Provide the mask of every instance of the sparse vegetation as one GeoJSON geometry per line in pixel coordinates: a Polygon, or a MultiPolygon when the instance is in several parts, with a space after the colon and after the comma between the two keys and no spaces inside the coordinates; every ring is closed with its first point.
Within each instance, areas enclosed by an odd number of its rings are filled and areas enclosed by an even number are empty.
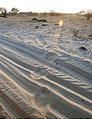
{"type": "Polygon", "coordinates": [[[15,8],[12,8],[11,11],[17,11],[18,13],[19,10],[15,8]]]}
{"type": "Polygon", "coordinates": [[[50,14],[52,16],[61,16],[62,13],[58,13],[53,10],[51,10],[50,13],[47,14],[50,14]]]}
{"type": "Polygon", "coordinates": [[[92,10],[87,10],[87,14],[86,12],[85,16],[87,19],[88,21],[91,17],[92,19],[92,10]]]}
{"type": "Polygon", "coordinates": [[[92,19],[92,13],[88,13],[84,16],[87,18],[88,21],[91,17],[92,19]]]}
{"type": "Polygon", "coordinates": [[[91,37],[92,34],[90,34],[87,36],[83,35],[83,33],[80,33],[82,32],[76,29],[73,29],[73,36],[80,39],[85,40],[92,39],[92,35],[91,37]]]}
{"type": "Polygon", "coordinates": [[[14,16],[15,15],[17,14],[19,10],[15,8],[12,8],[10,13],[14,16]]]}
{"type": "Polygon", "coordinates": [[[78,35],[79,31],[75,29],[73,31],[73,35],[77,37],[78,37],[78,35]]]}
{"type": "Polygon", "coordinates": [[[6,8],[0,8],[1,16],[2,17],[6,18],[7,16],[7,12],[6,8]]]}
{"type": "Polygon", "coordinates": [[[50,13],[51,16],[54,16],[55,12],[54,10],[51,10],[50,13]]]}
{"type": "Polygon", "coordinates": [[[78,14],[85,14],[85,11],[81,10],[78,14]]]}

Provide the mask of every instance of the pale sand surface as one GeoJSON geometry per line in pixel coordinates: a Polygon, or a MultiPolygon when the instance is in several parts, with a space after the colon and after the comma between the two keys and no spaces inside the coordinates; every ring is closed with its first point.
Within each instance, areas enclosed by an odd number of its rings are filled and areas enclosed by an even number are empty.
{"type": "MultiPolygon", "coordinates": [[[[62,119],[73,118],[92,118],[92,40],[77,38],[73,36],[73,29],[78,29],[81,34],[87,38],[88,34],[92,33],[92,20],[87,21],[84,17],[82,18],[73,16],[69,17],[55,17],[44,17],[43,18],[47,19],[48,23],[36,22],[32,22],[30,17],[10,17],[5,19],[0,17],[0,107],[6,112],[3,116],[6,118],[12,118],[16,119],[21,118],[32,118],[53,119],[58,118],[62,119]],[[62,19],[64,23],[62,27],[57,26],[59,19],[62,19]],[[84,46],[89,50],[85,51],[79,50],[80,46],[84,46]]],[[[3,114],[0,112],[1,116],[3,114]]],[[[42,17],[38,17],[41,19],[42,17]]]]}

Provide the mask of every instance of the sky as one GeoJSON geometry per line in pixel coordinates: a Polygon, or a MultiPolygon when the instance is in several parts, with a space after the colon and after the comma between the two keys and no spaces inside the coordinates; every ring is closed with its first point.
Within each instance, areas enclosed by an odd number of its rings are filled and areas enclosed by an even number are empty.
{"type": "Polygon", "coordinates": [[[54,10],[55,12],[72,13],[76,13],[82,10],[87,11],[85,10],[91,9],[92,11],[92,0],[0,0],[0,7],[5,7],[8,11],[12,10],[10,9],[14,7],[16,8],[20,11],[22,12],[26,11],[25,12],[29,11],[36,12],[50,12],[50,10],[54,10]]]}

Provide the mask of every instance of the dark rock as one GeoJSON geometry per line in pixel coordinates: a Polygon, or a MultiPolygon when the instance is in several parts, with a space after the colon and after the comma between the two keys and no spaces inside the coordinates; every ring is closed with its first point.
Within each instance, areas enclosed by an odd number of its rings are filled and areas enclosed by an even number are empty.
{"type": "Polygon", "coordinates": [[[40,19],[42,20],[39,20],[39,22],[46,22],[48,21],[44,19],[40,19]]]}
{"type": "Polygon", "coordinates": [[[87,25],[84,26],[87,27],[87,25]]]}
{"type": "Polygon", "coordinates": [[[40,20],[36,18],[33,18],[32,21],[37,22],[47,22],[47,20],[43,19],[40,20]]]}
{"type": "Polygon", "coordinates": [[[78,49],[86,51],[88,49],[86,48],[83,46],[82,46],[78,49]]]}
{"type": "Polygon", "coordinates": [[[85,101],[83,98],[82,101],[85,101]]]}
{"type": "Polygon", "coordinates": [[[47,24],[42,24],[42,26],[47,26],[47,24]]]}
{"type": "Polygon", "coordinates": [[[55,24],[55,26],[59,26],[59,24],[55,24]]]}
{"type": "Polygon", "coordinates": [[[56,64],[57,65],[58,65],[57,61],[56,64]]]}
{"type": "Polygon", "coordinates": [[[62,30],[65,30],[65,28],[62,28],[62,30]]]}
{"type": "Polygon", "coordinates": [[[37,18],[33,18],[32,21],[36,22],[40,22],[39,21],[37,18]]]}
{"type": "Polygon", "coordinates": [[[36,26],[35,29],[38,29],[39,27],[40,26],[36,26]]]}

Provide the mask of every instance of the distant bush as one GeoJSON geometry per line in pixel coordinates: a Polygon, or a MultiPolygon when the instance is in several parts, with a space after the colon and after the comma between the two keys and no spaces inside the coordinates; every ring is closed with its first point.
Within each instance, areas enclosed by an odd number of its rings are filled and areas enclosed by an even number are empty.
{"type": "Polygon", "coordinates": [[[52,16],[61,16],[61,13],[58,13],[53,10],[51,10],[49,14],[52,16]]]}
{"type": "Polygon", "coordinates": [[[7,12],[6,8],[0,8],[1,16],[2,17],[6,18],[7,16],[7,12]]]}
{"type": "Polygon", "coordinates": [[[61,13],[51,12],[47,13],[49,12],[40,13],[34,12],[18,12],[18,10],[14,8],[12,8],[12,9],[8,14],[7,12],[8,16],[15,16],[15,15],[20,17],[21,16],[58,16],[65,15],[61,13]]]}
{"type": "Polygon", "coordinates": [[[88,21],[91,17],[92,19],[92,13],[88,13],[84,16],[87,18],[88,21]]]}
{"type": "Polygon", "coordinates": [[[11,11],[17,11],[18,13],[19,10],[15,8],[12,8],[11,11]]]}
{"type": "Polygon", "coordinates": [[[10,13],[8,14],[13,16],[17,14],[19,10],[15,8],[13,8],[12,7],[11,12],[8,12],[10,13]]]}
{"type": "Polygon", "coordinates": [[[51,10],[50,13],[51,16],[54,16],[55,12],[54,10],[51,10]]]}
{"type": "Polygon", "coordinates": [[[91,17],[92,19],[92,10],[88,10],[86,14],[85,13],[85,17],[87,18],[88,21],[91,17]]]}

